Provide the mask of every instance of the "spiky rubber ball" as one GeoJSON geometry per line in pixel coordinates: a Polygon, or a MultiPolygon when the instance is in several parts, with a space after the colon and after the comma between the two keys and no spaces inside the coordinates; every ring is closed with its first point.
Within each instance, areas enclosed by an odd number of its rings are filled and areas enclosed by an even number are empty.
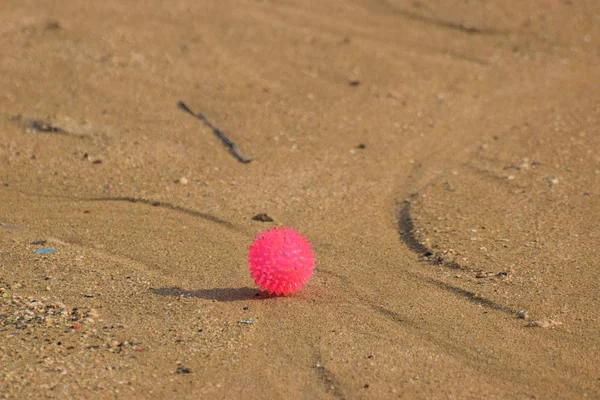
{"type": "Polygon", "coordinates": [[[298,291],[306,284],[313,274],[315,263],[314,254],[309,241],[299,233],[290,228],[275,228],[260,233],[249,248],[248,260],[252,278],[262,291],[266,291],[270,294],[285,295],[298,291]]]}

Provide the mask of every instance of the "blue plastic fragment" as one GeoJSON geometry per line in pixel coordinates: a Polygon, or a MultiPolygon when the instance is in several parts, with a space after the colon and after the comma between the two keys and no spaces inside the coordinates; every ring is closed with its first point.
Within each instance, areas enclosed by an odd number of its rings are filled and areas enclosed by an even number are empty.
{"type": "Polygon", "coordinates": [[[35,251],[34,254],[39,255],[37,254],[54,253],[57,251],[55,249],[51,248],[44,248],[35,251]]]}

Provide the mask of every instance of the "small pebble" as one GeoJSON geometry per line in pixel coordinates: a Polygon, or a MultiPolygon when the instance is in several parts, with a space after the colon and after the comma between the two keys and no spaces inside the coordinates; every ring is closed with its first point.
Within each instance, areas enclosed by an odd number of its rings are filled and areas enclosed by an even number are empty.
{"type": "Polygon", "coordinates": [[[519,319],[526,319],[528,318],[528,314],[527,311],[523,310],[519,310],[517,314],[519,319]]]}
{"type": "Polygon", "coordinates": [[[355,67],[349,74],[348,77],[348,81],[350,86],[359,86],[361,83],[361,71],[359,67],[355,67]]]}
{"type": "Polygon", "coordinates": [[[189,182],[189,180],[185,177],[181,177],[178,182],[183,185],[187,185],[189,182]]]}
{"type": "Polygon", "coordinates": [[[531,166],[530,162],[528,158],[524,158],[518,168],[521,169],[526,169],[530,167],[531,166]]]}
{"type": "Polygon", "coordinates": [[[251,218],[251,219],[255,221],[264,222],[273,222],[274,220],[274,219],[265,213],[260,213],[255,215],[251,218]]]}
{"type": "Polygon", "coordinates": [[[178,367],[176,371],[176,374],[190,374],[191,372],[192,371],[188,368],[182,367],[178,367]]]}

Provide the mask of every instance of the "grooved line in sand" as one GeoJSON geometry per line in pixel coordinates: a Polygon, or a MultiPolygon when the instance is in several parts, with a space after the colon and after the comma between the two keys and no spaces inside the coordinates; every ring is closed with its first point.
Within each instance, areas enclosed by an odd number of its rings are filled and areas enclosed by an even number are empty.
{"type": "MultiPolygon", "coordinates": [[[[405,318],[398,313],[383,306],[375,303],[367,298],[357,295],[357,300],[358,298],[360,304],[364,304],[380,315],[394,323],[404,325],[402,326],[414,325],[405,318]]],[[[343,282],[346,287],[355,287],[351,290],[355,293],[358,293],[358,290],[353,283],[349,281],[346,277],[324,269],[319,267],[319,273],[321,273],[333,276],[339,279],[343,282]]]]}
{"type": "MultiPolygon", "coordinates": [[[[433,251],[419,241],[414,234],[415,226],[411,214],[411,201],[407,200],[400,209],[398,213],[398,228],[401,241],[414,253],[419,256],[420,261],[432,265],[440,265],[455,270],[461,270],[466,271],[467,269],[455,261],[447,260],[439,255],[435,255],[433,251]]],[[[482,297],[471,291],[434,279],[426,279],[426,281],[442,289],[464,298],[471,302],[496,310],[505,312],[514,315],[517,311],[489,299],[482,297]]]]}
{"type": "Polygon", "coordinates": [[[472,35],[506,35],[511,32],[502,31],[490,28],[482,28],[478,27],[441,19],[421,14],[397,7],[385,0],[381,2],[389,9],[407,19],[447,29],[450,29],[472,35]]]}
{"type": "Polygon", "coordinates": [[[236,229],[236,226],[230,222],[221,219],[210,214],[188,209],[167,202],[147,200],[149,199],[130,197],[98,197],[100,198],[82,199],[84,201],[100,202],[105,201],[139,203],[150,205],[154,207],[160,207],[183,213],[196,217],[198,217],[211,222],[219,224],[231,229],[236,229]]]}
{"type": "Polygon", "coordinates": [[[84,198],[80,198],[54,195],[34,194],[18,191],[18,193],[29,196],[47,198],[57,200],[80,202],[119,202],[140,203],[153,206],[154,207],[160,207],[203,219],[209,222],[218,224],[230,229],[244,232],[241,228],[230,222],[217,217],[213,215],[185,208],[171,203],[127,196],[117,197],[106,197],[84,198]]]}
{"type": "Polygon", "coordinates": [[[325,368],[322,362],[321,352],[317,351],[313,368],[314,368],[320,381],[325,385],[325,390],[333,395],[337,399],[344,400],[345,398],[344,394],[340,390],[340,385],[335,376],[332,372],[325,368]]]}

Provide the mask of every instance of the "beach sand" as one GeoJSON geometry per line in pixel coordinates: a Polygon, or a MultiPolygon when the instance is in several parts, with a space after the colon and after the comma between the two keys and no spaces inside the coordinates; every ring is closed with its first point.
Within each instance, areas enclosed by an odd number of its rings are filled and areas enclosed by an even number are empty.
{"type": "Polygon", "coordinates": [[[299,399],[499,399],[600,398],[600,55],[600,4],[596,0],[468,1],[301,1],[30,1],[4,0],[0,7],[0,398],[299,399]],[[311,241],[317,258],[316,273],[304,290],[286,297],[270,297],[257,291],[248,271],[247,250],[256,234],[274,226],[294,227],[311,241]],[[249,163],[238,161],[208,126],[177,106],[180,100],[232,140],[249,163]],[[258,213],[267,213],[273,222],[252,220],[258,213]]]}

